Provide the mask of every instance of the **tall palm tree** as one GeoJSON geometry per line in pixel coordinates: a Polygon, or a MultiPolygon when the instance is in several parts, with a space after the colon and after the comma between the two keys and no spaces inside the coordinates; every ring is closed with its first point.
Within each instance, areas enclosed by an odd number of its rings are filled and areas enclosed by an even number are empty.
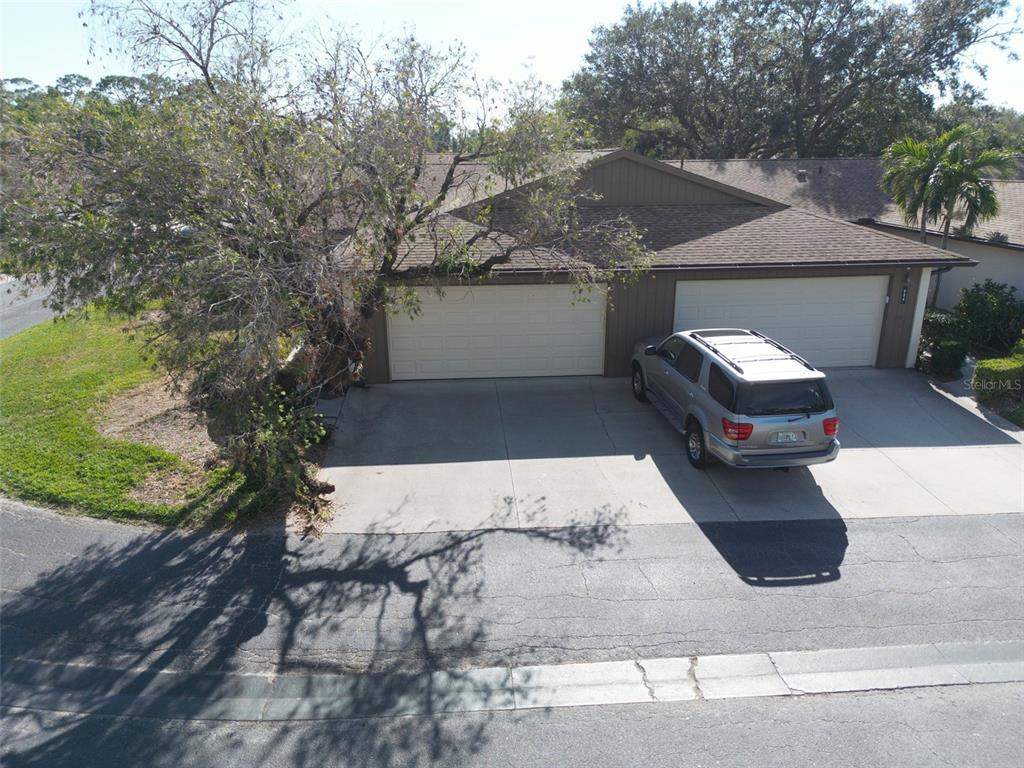
{"type": "Polygon", "coordinates": [[[1010,177],[1017,166],[1011,154],[998,150],[986,149],[982,146],[977,132],[967,125],[962,125],[943,133],[936,138],[922,141],[907,137],[891,145],[883,152],[883,186],[900,208],[907,223],[918,225],[921,242],[927,242],[927,223],[943,221],[942,248],[946,248],[950,226],[954,219],[963,218],[963,229],[969,232],[980,222],[998,213],[998,203],[990,177],[1010,177]]]}
{"type": "Polygon", "coordinates": [[[885,149],[882,158],[883,171],[882,185],[900,208],[907,223],[918,225],[921,243],[927,243],[927,224],[932,210],[935,193],[935,177],[943,157],[949,149],[971,134],[970,126],[962,125],[945,132],[933,139],[923,141],[908,137],[896,142],[885,149]]]}
{"type": "Polygon", "coordinates": [[[970,134],[948,148],[937,166],[932,183],[933,191],[928,206],[928,217],[934,221],[942,220],[942,249],[946,248],[951,224],[954,218],[963,220],[962,229],[969,234],[978,223],[994,216],[999,210],[999,205],[991,177],[1009,178],[1016,168],[1016,160],[1009,153],[999,150],[981,148],[975,134],[970,134]]]}

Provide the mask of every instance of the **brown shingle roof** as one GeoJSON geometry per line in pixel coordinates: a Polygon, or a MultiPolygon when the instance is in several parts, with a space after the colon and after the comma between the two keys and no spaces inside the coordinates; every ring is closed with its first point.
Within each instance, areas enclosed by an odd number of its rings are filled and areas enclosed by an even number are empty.
{"type": "MultiPolygon", "coordinates": [[[[439,256],[456,251],[482,228],[473,222],[448,214],[441,214],[429,225],[424,225],[416,231],[415,239],[407,239],[405,249],[398,257],[395,263],[395,270],[399,272],[432,264],[439,256]]],[[[494,267],[494,272],[529,271],[553,271],[565,266],[568,260],[542,248],[536,248],[531,251],[515,251],[508,263],[499,264],[494,267]]],[[[501,252],[502,248],[512,244],[511,237],[502,233],[496,232],[487,238],[479,240],[474,244],[472,255],[476,261],[481,262],[501,252]]],[[[355,263],[347,242],[340,245],[337,251],[339,258],[355,263]]]]}
{"type": "MultiPolygon", "coordinates": [[[[643,233],[646,246],[653,253],[653,267],[685,269],[689,268],[848,265],[911,266],[973,264],[970,259],[902,237],[878,231],[811,210],[763,201],[750,204],[586,205],[579,211],[586,225],[621,217],[628,218],[643,233]]],[[[467,241],[480,229],[471,219],[473,205],[443,213],[431,229],[424,225],[396,263],[397,271],[431,264],[440,252],[467,241]]],[[[567,257],[539,248],[529,252],[516,252],[510,263],[498,266],[497,271],[521,270],[549,271],[565,265],[567,257]]],[[[477,242],[472,258],[483,261],[510,241],[507,235],[497,234],[477,242]]],[[[513,232],[517,227],[514,207],[498,204],[496,227],[503,232],[513,232]]],[[[595,250],[578,252],[574,257],[599,266],[603,255],[595,250]]],[[[446,163],[437,162],[437,175],[424,174],[424,178],[439,178],[446,163]]],[[[766,198],[765,191],[751,189],[751,193],[766,198]]],[[[339,255],[345,259],[345,243],[339,247],[339,255]]],[[[838,194],[837,199],[850,199],[838,194]]]]}
{"type": "Polygon", "coordinates": [[[965,263],[962,257],[908,240],[796,208],[719,204],[711,205],[600,206],[592,208],[591,216],[621,215],[630,219],[644,234],[645,242],[654,255],[653,266],[681,268],[724,266],[792,266],[827,264],[896,264],[965,263]]]}
{"type": "MultiPolygon", "coordinates": [[[[644,243],[652,253],[653,268],[753,267],[838,265],[950,265],[971,263],[959,255],[801,209],[782,206],[772,207],[742,204],[690,205],[594,206],[580,210],[585,225],[620,217],[628,218],[643,233],[644,243]]],[[[435,232],[422,231],[395,265],[398,270],[430,264],[444,244],[466,242],[479,227],[475,223],[447,214],[440,217],[435,232]]],[[[566,259],[540,249],[515,253],[510,263],[498,266],[495,271],[552,271],[564,265],[566,259]]],[[[480,241],[472,254],[480,261],[497,252],[499,245],[510,241],[499,233],[498,242],[480,241]]],[[[507,211],[498,217],[504,230],[515,228],[513,212],[507,211]]],[[[581,258],[598,266],[603,262],[600,253],[584,253],[581,258]]]]}
{"type": "MultiPolygon", "coordinates": [[[[902,213],[880,186],[882,172],[879,157],[858,158],[821,158],[758,160],[685,160],[682,167],[686,170],[778,201],[785,204],[850,221],[869,219],[885,224],[906,226],[902,213]],[[806,170],[806,181],[799,181],[798,170],[806,170]]],[[[993,181],[1001,207],[998,215],[976,227],[975,236],[983,240],[1002,233],[1011,244],[1024,245],[1024,158],[1019,163],[1016,179],[1011,181],[993,181]]]]}
{"type": "MultiPolygon", "coordinates": [[[[488,163],[480,161],[462,163],[458,166],[443,207],[448,211],[479,201],[504,192],[508,189],[503,179],[492,173],[488,163]]],[[[428,154],[416,187],[418,193],[428,198],[438,194],[451,163],[452,154],[428,154]]],[[[572,160],[581,165],[610,153],[614,150],[582,150],[571,153],[572,160]]]]}

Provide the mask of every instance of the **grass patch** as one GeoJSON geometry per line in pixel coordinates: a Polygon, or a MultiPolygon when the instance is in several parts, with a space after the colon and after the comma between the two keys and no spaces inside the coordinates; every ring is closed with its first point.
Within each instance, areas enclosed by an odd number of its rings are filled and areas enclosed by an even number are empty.
{"type": "Polygon", "coordinates": [[[123,332],[124,321],[95,311],[90,317],[43,323],[0,342],[0,492],[13,497],[76,509],[91,516],[177,525],[228,524],[268,503],[258,491],[247,487],[241,475],[222,469],[206,472],[204,482],[179,506],[145,503],[131,498],[130,493],[153,473],[168,472],[185,467],[180,457],[154,446],[102,436],[93,422],[107,399],[161,375],[143,356],[141,343],[123,332]]]}

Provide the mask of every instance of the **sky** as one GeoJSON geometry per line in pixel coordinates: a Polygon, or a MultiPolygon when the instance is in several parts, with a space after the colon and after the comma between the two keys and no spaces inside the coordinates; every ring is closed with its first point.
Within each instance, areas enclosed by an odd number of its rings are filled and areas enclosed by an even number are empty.
{"type": "MultiPolygon", "coordinates": [[[[529,68],[545,83],[556,87],[580,65],[588,47],[588,39],[595,26],[612,24],[620,18],[628,0],[515,0],[501,3],[476,0],[296,0],[291,9],[296,27],[312,21],[326,28],[340,26],[370,38],[391,35],[410,29],[427,42],[438,45],[460,40],[475,57],[477,73],[504,81],[522,78],[529,68]]],[[[128,74],[131,66],[116,56],[91,57],[89,49],[89,32],[77,14],[88,4],[83,0],[0,0],[0,77],[25,77],[39,84],[51,84],[62,74],[77,73],[96,79],[105,74],[128,74]]],[[[990,102],[1024,111],[1024,60],[1011,61],[1005,53],[988,46],[977,51],[976,59],[989,68],[987,81],[969,73],[966,77],[984,89],[990,102]]],[[[1012,45],[1024,58],[1024,34],[1018,35],[1012,45]]],[[[1010,14],[1024,10],[1024,0],[1014,0],[1010,14]]]]}

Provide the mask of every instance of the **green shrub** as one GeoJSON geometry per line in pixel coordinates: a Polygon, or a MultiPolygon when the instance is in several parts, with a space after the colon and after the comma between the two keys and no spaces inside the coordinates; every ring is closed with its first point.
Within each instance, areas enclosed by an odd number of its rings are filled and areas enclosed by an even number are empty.
{"type": "Polygon", "coordinates": [[[971,385],[979,402],[999,397],[1009,397],[1024,401],[1024,353],[1008,357],[982,360],[977,363],[971,385]]]}
{"type": "Polygon", "coordinates": [[[987,279],[982,283],[974,285],[962,291],[960,300],[954,309],[953,314],[971,350],[976,352],[989,351],[1001,355],[1006,354],[1020,338],[1024,325],[1024,302],[1017,297],[1015,288],[987,279]]]}
{"type": "Polygon", "coordinates": [[[963,337],[963,332],[959,320],[953,313],[942,310],[930,308],[926,310],[923,321],[921,334],[922,342],[926,347],[941,341],[953,339],[959,339],[963,337]]]}
{"type": "Polygon", "coordinates": [[[929,371],[935,375],[944,378],[954,378],[958,376],[968,351],[967,343],[956,339],[947,339],[935,343],[930,346],[930,359],[928,365],[929,371]]]}

